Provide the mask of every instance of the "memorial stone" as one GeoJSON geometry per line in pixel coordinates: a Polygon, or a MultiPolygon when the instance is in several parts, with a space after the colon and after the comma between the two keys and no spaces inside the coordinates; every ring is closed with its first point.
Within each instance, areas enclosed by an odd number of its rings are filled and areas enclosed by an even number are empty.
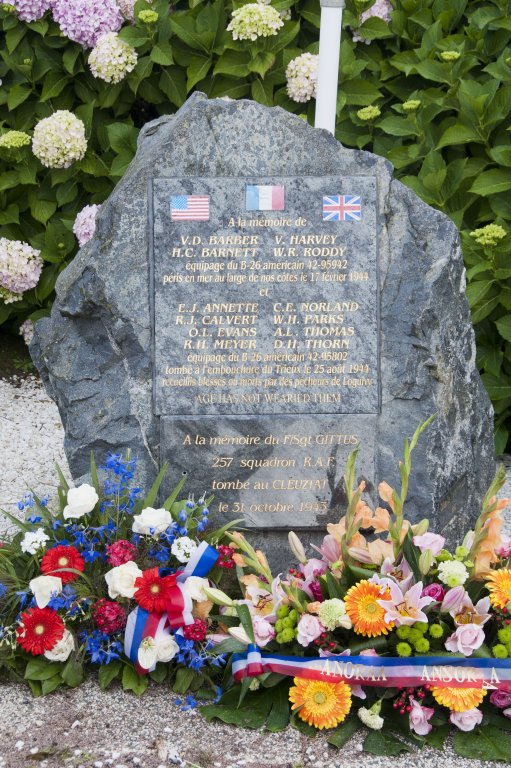
{"type": "Polygon", "coordinates": [[[214,514],[219,522],[241,517],[277,550],[285,529],[308,529],[310,536],[343,513],[342,471],[349,452],[359,445],[359,475],[374,495],[373,481],[399,482],[397,465],[404,437],[433,412],[438,415],[417,448],[408,509],[410,519],[431,518],[433,528],[451,536],[467,529],[494,471],[492,410],[475,365],[474,337],[466,298],[463,262],[455,225],[392,178],[389,163],[369,153],[347,150],[325,131],[313,129],[298,117],[248,101],[212,100],[195,93],[176,115],[152,122],[141,131],[137,155],[99,214],[96,234],[60,277],[51,318],[39,321],[31,351],[48,390],[59,406],[66,432],[65,446],[74,477],[86,472],[89,452],[130,451],[139,458],[143,482],[167,460],[171,485],[187,470],[195,493],[215,493],[214,514]]]}

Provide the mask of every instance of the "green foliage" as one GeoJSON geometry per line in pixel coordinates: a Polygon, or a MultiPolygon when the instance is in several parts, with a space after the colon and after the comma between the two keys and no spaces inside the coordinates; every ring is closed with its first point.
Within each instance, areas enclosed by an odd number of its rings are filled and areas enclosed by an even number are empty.
{"type": "MultiPolygon", "coordinates": [[[[391,160],[398,177],[431,205],[445,212],[461,231],[468,281],[468,296],[477,333],[479,367],[495,407],[498,450],[505,448],[511,424],[511,238],[508,234],[493,243],[480,241],[470,233],[492,222],[510,229],[511,150],[509,143],[511,100],[511,30],[508,0],[392,0],[395,7],[389,24],[373,16],[360,25],[359,10],[366,6],[350,1],[345,12],[338,101],[337,138],[346,146],[370,150],[391,160]],[[366,106],[377,106],[381,113],[370,120],[356,114],[366,106]],[[354,29],[369,43],[352,41],[354,29]]],[[[58,109],[71,110],[85,122],[89,148],[84,159],[67,169],[48,170],[33,156],[29,146],[0,151],[0,236],[27,241],[41,250],[46,264],[38,287],[26,293],[21,302],[0,306],[0,321],[15,330],[27,315],[34,319],[49,311],[56,277],[78,250],[71,226],[83,206],[104,201],[133,158],[139,129],[149,120],[176,111],[194,89],[213,97],[250,98],[267,105],[277,105],[313,121],[314,101],[304,105],[292,101],[287,94],[285,72],[288,62],[304,51],[318,53],[319,3],[315,0],[273,0],[277,9],[292,11],[279,34],[254,41],[234,41],[226,28],[237,0],[182,0],[171,6],[168,0],[158,0],[151,6],[138,0],[135,12],[153,8],[159,15],[157,23],[126,24],[119,35],[137,50],[138,65],[120,84],[112,85],[93,77],[87,65],[88,52],[62,35],[49,14],[37,22],[22,24],[5,5],[0,11],[0,27],[5,37],[0,49],[0,134],[10,129],[32,133],[35,123],[58,109]]]]}

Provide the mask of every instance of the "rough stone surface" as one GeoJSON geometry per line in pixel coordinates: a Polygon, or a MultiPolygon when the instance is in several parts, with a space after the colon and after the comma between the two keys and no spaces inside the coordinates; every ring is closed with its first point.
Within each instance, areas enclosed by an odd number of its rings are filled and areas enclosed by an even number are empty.
{"type": "MultiPolygon", "coordinates": [[[[206,176],[278,177],[283,176],[376,176],[380,223],[378,240],[381,315],[380,356],[381,413],[374,433],[376,477],[398,484],[398,464],[404,436],[412,434],[417,424],[433,413],[439,414],[415,453],[407,516],[413,519],[429,516],[432,528],[451,536],[465,531],[494,472],[492,410],[476,370],[474,338],[465,293],[465,276],[456,229],[449,219],[425,205],[411,191],[392,178],[389,163],[371,154],[343,149],[327,132],[314,130],[296,116],[247,101],[210,101],[196,93],[176,115],[149,123],[140,134],[138,154],[99,215],[96,235],[60,276],[51,318],[39,321],[31,351],[49,393],[57,402],[64,422],[66,451],[72,473],[77,478],[86,472],[90,448],[98,452],[129,449],[140,457],[142,471],[149,477],[160,463],[160,423],[153,410],[148,240],[148,182],[155,178],[206,176]]],[[[331,478],[331,494],[338,497],[337,478],[331,478]]],[[[200,473],[201,467],[189,467],[191,475],[200,473]]]]}

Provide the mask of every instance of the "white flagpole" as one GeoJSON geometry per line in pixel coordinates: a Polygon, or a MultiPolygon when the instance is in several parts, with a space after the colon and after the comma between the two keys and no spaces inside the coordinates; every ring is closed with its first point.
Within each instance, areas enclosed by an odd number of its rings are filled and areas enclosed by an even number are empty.
{"type": "Polygon", "coordinates": [[[321,8],[319,57],[317,84],[315,127],[325,129],[335,135],[337,89],[343,9],[345,5],[345,0],[320,0],[321,8]]]}

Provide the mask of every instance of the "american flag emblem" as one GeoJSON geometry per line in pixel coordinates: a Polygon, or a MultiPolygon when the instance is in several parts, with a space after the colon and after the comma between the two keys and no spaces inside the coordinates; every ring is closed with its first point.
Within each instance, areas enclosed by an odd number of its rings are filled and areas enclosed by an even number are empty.
{"type": "Polygon", "coordinates": [[[361,206],[361,197],[350,195],[333,195],[323,197],[323,221],[360,221],[362,217],[361,206]]]}
{"type": "Polygon", "coordinates": [[[170,207],[171,219],[174,221],[186,221],[209,220],[210,216],[209,196],[204,196],[192,195],[190,196],[180,195],[178,196],[172,196],[170,202],[170,207]]]}

